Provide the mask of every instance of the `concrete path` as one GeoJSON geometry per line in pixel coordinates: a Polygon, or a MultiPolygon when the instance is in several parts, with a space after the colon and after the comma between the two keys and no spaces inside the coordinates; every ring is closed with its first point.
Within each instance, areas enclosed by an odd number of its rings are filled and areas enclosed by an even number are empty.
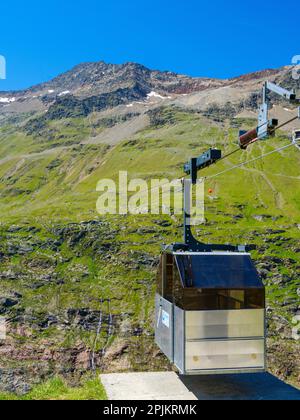
{"type": "Polygon", "coordinates": [[[113,374],[101,375],[101,380],[106,390],[109,400],[116,400],[130,401],[135,400],[160,400],[165,401],[188,400],[296,400],[300,400],[300,391],[288,385],[269,374],[221,375],[223,376],[203,376],[181,377],[175,373],[167,372],[161,373],[141,373],[113,374]]]}
{"type": "Polygon", "coordinates": [[[101,380],[106,390],[109,400],[182,400],[197,400],[196,396],[191,392],[187,388],[175,373],[169,372],[165,372],[163,373],[137,373],[101,375],[101,380]]]}

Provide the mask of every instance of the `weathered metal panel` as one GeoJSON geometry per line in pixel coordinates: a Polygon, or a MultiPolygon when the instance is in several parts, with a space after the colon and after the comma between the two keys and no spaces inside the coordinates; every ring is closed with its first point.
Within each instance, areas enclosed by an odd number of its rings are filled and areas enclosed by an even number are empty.
{"type": "Polygon", "coordinates": [[[252,338],[257,337],[261,338],[265,336],[265,310],[230,310],[228,311],[198,311],[186,312],[186,340],[212,339],[245,338],[252,338]]]}
{"type": "Polygon", "coordinates": [[[185,369],[185,311],[175,306],[174,309],[174,362],[175,366],[179,369],[180,373],[184,373],[185,369]]]}
{"type": "Polygon", "coordinates": [[[186,372],[197,370],[238,369],[264,369],[265,365],[265,345],[264,338],[260,340],[230,340],[226,341],[220,340],[190,341],[186,343],[186,372]]]}
{"type": "Polygon", "coordinates": [[[173,331],[174,327],[173,316],[173,304],[164,299],[160,295],[156,294],[156,312],[155,339],[157,344],[165,355],[166,355],[172,363],[174,360],[174,340],[173,342],[174,335],[173,331]]]}

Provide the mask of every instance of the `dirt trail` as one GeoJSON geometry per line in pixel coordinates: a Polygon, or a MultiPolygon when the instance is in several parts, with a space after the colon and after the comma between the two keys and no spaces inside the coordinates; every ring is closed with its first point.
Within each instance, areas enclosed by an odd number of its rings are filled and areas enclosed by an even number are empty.
{"type": "Polygon", "coordinates": [[[54,154],[55,154],[64,150],[70,149],[74,147],[75,146],[63,146],[65,147],[60,147],[48,149],[41,152],[37,152],[29,154],[19,155],[6,156],[5,158],[0,159],[0,165],[1,165],[12,160],[19,159],[26,159],[43,156],[54,154]]]}
{"type": "Polygon", "coordinates": [[[243,169],[250,172],[259,174],[261,176],[272,191],[274,195],[275,204],[278,209],[282,209],[282,208],[284,204],[284,199],[282,195],[276,188],[264,172],[257,169],[251,168],[246,168],[244,167],[243,169]]]}

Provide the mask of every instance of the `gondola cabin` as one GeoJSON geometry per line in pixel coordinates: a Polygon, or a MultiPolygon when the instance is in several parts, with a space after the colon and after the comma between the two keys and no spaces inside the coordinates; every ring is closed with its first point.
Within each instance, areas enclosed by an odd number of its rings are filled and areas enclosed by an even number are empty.
{"type": "Polygon", "coordinates": [[[265,288],[256,270],[249,254],[242,252],[196,252],[167,250],[162,253],[157,278],[156,311],[156,342],[162,351],[177,368],[182,375],[265,372],[265,288]]]}
{"type": "Polygon", "coordinates": [[[293,133],[293,141],[295,142],[300,141],[300,130],[294,130],[293,133]]]}

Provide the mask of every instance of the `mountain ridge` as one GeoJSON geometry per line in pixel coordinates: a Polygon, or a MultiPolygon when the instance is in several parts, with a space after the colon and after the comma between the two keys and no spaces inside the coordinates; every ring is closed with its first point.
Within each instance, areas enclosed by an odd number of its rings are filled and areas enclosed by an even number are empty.
{"type": "Polygon", "coordinates": [[[0,93],[0,125],[6,123],[7,119],[15,118],[22,121],[35,116],[44,115],[46,119],[60,118],[79,115],[85,116],[94,111],[99,112],[119,106],[143,103],[150,108],[163,104],[173,105],[196,110],[205,110],[215,105],[223,107],[230,102],[236,105],[237,111],[245,107],[244,103],[252,103],[252,109],[257,107],[257,101],[253,100],[253,95],[258,97],[263,82],[268,79],[279,82],[283,80],[290,86],[300,87],[299,83],[291,80],[291,67],[287,66],[276,69],[268,69],[228,79],[222,79],[202,77],[192,77],[167,71],[152,70],[141,64],[130,62],[118,65],[110,64],[101,61],[78,64],[71,69],[44,83],[38,84],[24,90],[4,93],[0,93]]]}
{"type": "Polygon", "coordinates": [[[0,89],[0,94],[7,93],[12,93],[25,92],[37,89],[41,86],[50,84],[58,80],[65,75],[71,74],[91,67],[98,68],[99,71],[106,71],[109,69],[121,69],[130,67],[134,67],[142,69],[145,71],[154,73],[158,74],[162,74],[185,77],[194,80],[207,80],[230,81],[241,79],[247,77],[255,77],[262,76],[266,73],[271,74],[275,74],[283,70],[292,67],[290,66],[284,66],[277,68],[267,68],[263,70],[259,70],[235,76],[222,78],[203,76],[191,76],[187,73],[178,73],[174,71],[170,70],[165,70],[153,69],[146,66],[142,64],[136,62],[130,61],[119,64],[108,63],[102,60],[98,61],[83,62],[75,65],[68,70],[60,73],[47,81],[35,84],[27,88],[21,89],[14,89],[2,91],[0,89]]]}
{"type": "MultiPolygon", "coordinates": [[[[278,73],[285,69],[289,68],[289,66],[281,67],[277,69],[265,69],[228,78],[218,78],[202,76],[190,76],[187,74],[176,73],[175,71],[151,69],[141,64],[134,62],[126,62],[122,64],[115,64],[107,63],[104,61],[100,61],[96,62],[85,62],[77,64],[67,71],[61,73],[49,80],[41,83],[35,84],[24,89],[0,91],[0,95],[12,95],[19,96],[31,92],[38,92],[48,88],[72,88],[82,86],[85,80],[90,83],[91,79],[83,78],[78,77],[84,73],[90,76],[93,70],[96,74],[98,82],[102,72],[102,77],[106,72],[111,73],[129,70],[143,72],[148,75],[153,76],[161,75],[163,77],[168,77],[183,78],[187,80],[196,82],[207,81],[213,81],[223,83],[260,78],[266,75],[273,75],[278,73]],[[75,82],[75,87],[71,82],[66,79],[78,79],[78,83],[75,82]]],[[[194,87],[197,88],[197,83],[194,87]]]]}

